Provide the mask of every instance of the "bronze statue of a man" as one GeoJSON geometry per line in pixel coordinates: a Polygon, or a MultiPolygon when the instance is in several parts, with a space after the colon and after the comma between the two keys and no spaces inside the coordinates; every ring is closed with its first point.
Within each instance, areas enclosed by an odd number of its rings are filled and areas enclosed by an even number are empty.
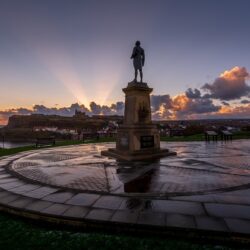
{"type": "Polygon", "coordinates": [[[136,41],[135,46],[132,53],[131,58],[132,60],[133,58],[133,63],[135,71],[135,75],[134,82],[137,82],[138,69],[140,73],[140,82],[144,81],[143,80],[143,77],[142,68],[144,65],[145,60],[145,56],[144,49],[140,47],[140,41],[136,41]]]}

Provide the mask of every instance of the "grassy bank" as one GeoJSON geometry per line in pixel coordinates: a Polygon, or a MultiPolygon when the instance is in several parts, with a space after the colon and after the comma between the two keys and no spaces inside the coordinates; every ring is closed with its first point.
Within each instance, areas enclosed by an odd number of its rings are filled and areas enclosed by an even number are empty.
{"type": "MultiPolygon", "coordinates": [[[[161,141],[177,142],[194,141],[204,141],[204,134],[194,134],[196,135],[184,136],[163,137],[161,137],[161,141]]],[[[55,147],[61,146],[74,145],[90,143],[112,142],[116,141],[115,140],[115,139],[111,137],[112,138],[101,138],[98,140],[92,139],[94,140],[86,140],[85,142],[79,141],[66,140],[64,141],[57,141],[55,147]]],[[[0,148],[0,157],[2,156],[9,155],[29,150],[36,150],[41,148],[37,148],[33,145],[31,146],[27,146],[15,148],[8,149],[4,149],[0,148]]],[[[235,133],[233,136],[233,140],[238,139],[250,139],[250,133],[248,130],[247,132],[243,132],[235,133]]]]}
{"type": "MultiPolygon", "coordinates": [[[[61,141],[57,141],[55,146],[52,147],[55,147],[72,145],[77,145],[89,143],[95,143],[100,142],[98,143],[105,142],[113,142],[114,140],[114,138],[102,138],[98,140],[87,140],[84,142],[78,140],[76,141],[71,140],[61,141]]],[[[3,156],[14,154],[25,151],[32,150],[37,150],[42,149],[40,147],[36,148],[35,145],[30,145],[32,146],[26,146],[14,148],[6,149],[8,148],[0,148],[0,157],[3,156]]],[[[43,148],[45,148],[46,147],[41,147],[43,148]]]]}
{"type": "Polygon", "coordinates": [[[44,249],[48,250],[52,249],[55,250],[72,249],[76,250],[81,249],[95,249],[110,250],[114,249],[118,250],[148,250],[181,249],[232,249],[225,247],[208,245],[204,245],[196,243],[192,243],[184,241],[169,239],[164,239],[145,237],[136,238],[136,237],[116,235],[110,235],[103,233],[94,233],[59,230],[41,226],[33,225],[28,221],[24,221],[18,218],[14,220],[11,216],[4,214],[0,214],[0,249],[8,250],[27,249],[37,249],[35,250],[44,249]]]}
{"type": "MultiPolygon", "coordinates": [[[[161,140],[164,141],[173,141],[171,142],[180,141],[204,141],[205,139],[203,132],[202,134],[198,134],[187,136],[181,136],[165,137],[161,137],[161,140]]],[[[238,139],[250,139],[250,131],[245,131],[247,132],[242,132],[234,133],[233,136],[233,140],[238,139]]],[[[218,140],[220,140],[220,137],[218,137],[218,140]]]]}

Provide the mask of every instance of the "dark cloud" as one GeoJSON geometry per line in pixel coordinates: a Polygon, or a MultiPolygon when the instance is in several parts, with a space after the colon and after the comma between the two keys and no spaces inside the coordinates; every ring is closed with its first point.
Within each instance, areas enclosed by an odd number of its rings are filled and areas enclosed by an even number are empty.
{"type": "Polygon", "coordinates": [[[222,104],[226,106],[230,106],[230,104],[228,102],[222,101],[222,104]]]}
{"type": "Polygon", "coordinates": [[[247,78],[249,78],[249,74],[246,69],[245,67],[235,67],[230,70],[226,71],[217,78],[214,82],[210,84],[206,83],[202,88],[203,90],[208,91],[207,97],[223,100],[231,100],[240,98],[246,96],[248,96],[250,92],[250,86],[248,86],[246,82],[247,78]]]}
{"type": "Polygon", "coordinates": [[[189,87],[185,93],[187,97],[192,99],[201,98],[201,94],[200,90],[199,90],[195,88],[194,90],[190,88],[189,87]]]}
{"type": "Polygon", "coordinates": [[[172,101],[170,96],[168,95],[152,95],[151,98],[151,105],[152,111],[156,111],[159,110],[162,105],[164,105],[166,109],[167,108],[171,108],[172,106],[172,101]]]}
{"type": "Polygon", "coordinates": [[[241,101],[241,104],[249,104],[250,102],[250,100],[247,100],[245,99],[241,101]]]}
{"type": "Polygon", "coordinates": [[[174,98],[173,99],[173,108],[172,110],[176,119],[187,119],[192,117],[197,117],[201,114],[208,114],[208,115],[214,112],[216,112],[220,110],[220,106],[216,106],[211,99],[205,98],[188,98],[185,93],[174,98]]]}

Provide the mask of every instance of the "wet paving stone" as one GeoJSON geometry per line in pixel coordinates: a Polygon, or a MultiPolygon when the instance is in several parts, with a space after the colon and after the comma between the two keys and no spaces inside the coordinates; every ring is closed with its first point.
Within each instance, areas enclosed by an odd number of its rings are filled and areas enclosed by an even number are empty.
{"type": "Polygon", "coordinates": [[[166,223],[166,215],[165,213],[155,212],[140,212],[139,215],[137,223],[140,224],[155,225],[160,226],[164,226],[166,223]]]}
{"type": "Polygon", "coordinates": [[[76,205],[87,206],[91,206],[100,196],[101,195],[92,194],[81,193],[77,194],[67,201],[66,204],[76,205]]]}
{"type": "Polygon", "coordinates": [[[110,220],[114,212],[114,210],[102,209],[91,209],[89,213],[84,217],[87,219],[98,220],[102,221],[106,221],[110,220]]]}
{"type": "Polygon", "coordinates": [[[180,214],[167,214],[166,221],[166,225],[172,227],[189,228],[196,228],[196,226],[195,221],[193,216],[186,215],[180,214]]]}
{"type": "Polygon", "coordinates": [[[125,223],[136,224],[139,216],[139,212],[137,211],[130,211],[116,210],[111,219],[111,221],[125,223]]]}
{"type": "Polygon", "coordinates": [[[0,203],[2,198],[11,194],[12,193],[4,190],[3,192],[1,189],[0,196],[0,203]]]}
{"type": "Polygon", "coordinates": [[[246,219],[250,219],[250,206],[243,205],[225,204],[214,204],[212,203],[208,204],[209,203],[205,204],[205,207],[209,215],[212,216],[224,218],[228,217],[233,218],[246,219]]]}
{"type": "Polygon", "coordinates": [[[54,193],[49,195],[42,198],[44,200],[50,201],[58,203],[64,203],[68,200],[74,196],[74,194],[70,192],[56,192],[58,193],[54,193]]]}
{"type": "Polygon", "coordinates": [[[25,208],[32,211],[40,212],[44,210],[46,208],[47,208],[53,204],[52,202],[45,201],[39,200],[37,200],[35,201],[25,208]]]}
{"type": "Polygon", "coordinates": [[[143,199],[137,198],[131,198],[133,197],[125,199],[124,199],[121,204],[119,208],[119,210],[131,210],[140,211],[144,210],[145,207],[149,207],[147,206],[147,202],[143,199]]]}
{"type": "Polygon", "coordinates": [[[18,180],[19,179],[15,178],[11,177],[13,178],[6,178],[0,179],[0,188],[1,186],[1,185],[7,183],[14,182],[18,180]]]}
{"type": "Polygon", "coordinates": [[[60,204],[52,204],[52,205],[48,207],[43,210],[42,209],[42,213],[54,215],[57,215],[58,216],[63,214],[66,210],[70,208],[70,205],[60,204]]]}
{"type": "Polygon", "coordinates": [[[33,154],[20,155],[13,158],[14,162],[11,165],[12,170],[30,179],[46,184],[74,189],[78,192],[80,190],[94,192],[127,193],[153,193],[156,195],[181,193],[184,195],[191,192],[205,192],[236,187],[250,183],[250,163],[250,156],[242,150],[244,149],[249,150],[250,144],[247,140],[241,141],[233,141],[231,145],[223,145],[219,144],[207,145],[203,142],[162,143],[162,147],[170,148],[177,151],[177,156],[173,157],[168,157],[160,159],[159,163],[152,163],[148,162],[146,166],[140,163],[135,162],[129,172],[129,164],[125,165],[100,155],[100,151],[114,146],[114,143],[105,143],[101,146],[96,144],[93,148],[88,145],[70,146],[62,148],[45,149],[33,154]],[[140,180],[140,174],[146,174],[151,185],[140,180]],[[148,168],[148,172],[144,171],[148,168]]]}
{"type": "Polygon", "coordinates": [[[19,194],[26,194],[26,192],[32,191],[37,189],[41,187],[41,185],[30,184],[27,184],[13,188],[10,189],[11,192],[19,194]]]}
{"type": "Polygon", "coordinates": [[[34,202],[34,200],[30,198],[20,197],[22,198],[19,198],[13,201],[8,204],[10,206],[18,208],[25,208],[30,204],[33,202],[34,202]]]}
{"type": "Polygon", "coordinates": [[[225,221],[227,225],[230,230],[230,231],[235,232],[243,233],[246,234],[250,234],[250,220],[229,218],[225,218],[225,221]]]}
{"type": "Polygon", "coordinates": [[[197,202],[176,201],[163,200],[154,200],[153,202],[152,200],[153,206],[153,210],[155,211],[159,211],[167,213],[176,213],[190,215],[201,215],[205,214],[205,212],[201,204],[197,202]]]}
{"type": "Polygon", "coordinates": [[[26,195],[27,196],[34,198],[42,198],[50,194],[58,191],[58,189],[50,187],[45,186],[41,186],[43,187],[34,190],[30,192],[27,192],[26,195]]]}
{"type": "Polygon", "coordinates": [[[8,195],[1,198],[0,200],[0,204],[7,205],[11,202],[15,200],[16,200],[21,197],[21,196],[13,194],[9,193],[11,194],[8,194],[8,195]]]}
{"type": "Polygon", "coordinates": [[[64,212],[63,216],[74,218],[78,218],[80,219],[86,216],[86,214],[90,211],[89,208],[84,207],[80,206],[71,206],[69,209],[64,212]]]}
{"type": "Polygon", "coordinates": [[[215,231],[222,231],[226,232],[229,231],[229,230],[224,220],[220,218],[216,218],[205,216],[199,216],[195,217],[196,224],[198,229],[210,230],[215,231]]]}
{"type": "Polygon", "coordinates": [[[113,196],[108,196],[102,195],[93,205],[93,207],[98,208],[114,209],[118,209],[123,201],[125,200],[125,198],[113,196]]]}
{"type": "Polygon", "coordinates": [[[15,181],[2,184],[0,184],[0,187],[6,190],[12,190],[14,188],[19,187],[25,185],[25,182],[18,180],[15,181]]]}

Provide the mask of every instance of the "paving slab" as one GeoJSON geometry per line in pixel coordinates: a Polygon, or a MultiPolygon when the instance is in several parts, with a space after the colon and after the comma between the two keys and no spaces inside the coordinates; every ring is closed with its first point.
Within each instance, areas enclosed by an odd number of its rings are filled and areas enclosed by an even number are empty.
{"type": "Polygon", "coordinates": [[[57,215],[58,216],[63,214],[66,210],[70,208],[70,205],[61,204],[57,204],[53,203],[52,205],[48,207],[41,211],[43,212],[41,213],[53,215],[57,215]]]}
{"type": "Polygon", "coordinates": [[[152,201],[153,205],[153,207],[152,205],[154,211],[159,211],[167,213],[176,213],[190,215],[194,215],[194,216],[206,214],[202,206],[199,202],[177,201],[163,200],[154,200],[152,201]]]}
{"type": "Polygon", "coordinates": [[[34,201],[33,199],[24,197],[21,197],[7,204],[10,206],[17,208],[25,208],[29,206],[30,203],[31,205],[34,201]]]}
{"type": "Polygon", "coordinates": [[[89,211],[89,213],[84,217],[87,219],[97,220],[102,221],[109,221],[111,219],[112,215],[114,212],[114,210],[104,209],[96,209],[94,208],[89,211]]]}
{"type": "Polygon", "coordinates": [[[250,234],[250,220],[230,218],[225,218],[225,221],[227,225],[230,230],[230,231],[235,232],[243,233],[246,234],[250,234]]]}
{"type": "Polygon", "coordinates": [[[59,203],[64,203],[68,200],[72,198],[74,195],[74,193],[70,192],[57,192],[46,196],[41,199],[44,200],[50,201],[54,202],[59,203]]]}
{"type": "Polygon", "coordinates": [[[12,194],[11,193],[6,196],[2,197],[1,196],[0,203],[0,204],[7,205],[11,202],[15,200],[16,200],[21,197],[20,195],[12,194]]]}
{"type": "Polygon", "coordinates": [[[179,214],[167,214],[166,219],[166,225],[171,227],[188,228],[196,228],[196,226],[194,216],[179,214]]]}
{"type": "Polygon", "coordinates": [[[17,180],[15,181],[2,184],[0,184],[0,187],[6,190],[10,190],[14,188],[22,186],[26,184],[24,181],[17,180]]]}
{"type": "Polygon", "coordinates": [[[208,230],[217,231],[222,231],[226,232],[229,231],[229,230],[224,220],[220,218],[216,218],[205,216],[196,216],[195,218],[196,224],[198,229],[208,230]]]}
{"type": "Polygon", "coordinates": [[[140,224],[154,225],[161,226],[165,226],[166,224],[166,215],[165,213],[157,212],[147,212],[143,211],[145,212],[140,212],[139,215],[137,223],[140,224]]]}
{"type": "Polygon", "coordinates": [[[12,188],[9,190],[13,193],[20,194],[26,194],[27,192],[35,190],[41,187],[41,185],[29,184],[24,184],[24,185],[13,188],[12,188]]]}
{"type": "Polygon", "coordinates": [[[76,218],[80,219],[85,217],[86,215],[90,210],[89,208],[80,206],[70,206],[69,209],[66,210],[63,214],[63,216],[74,218],[76,218]]]}
{"type": "Polygon", "coordinates": [[[39,199],[40,198],[42,198],[50,194],[57,192],[59,190],[56,188],[54,188],[46,186],[41,186],[41,187],[32,191],[26,193],[26,196],[39,199]]]}
{"type": "Polygon", "coordinates": [[[125,199],[125,198],[114,196],[110,196],[102,195],[93,205],[93,207],[98,208],[114,209],[118,209],[121,205],[121,204],[125,199]]]}
{"type": "Polygon", "coordinates": [[[51,207],[49,206],[53,205],[53,203],[48,201],[39,200],[35,200],[35,201],[27,206],[26,209],[37,212],[41,212],[46,208],[51,207]]]}
{"type": "Polygon", "coordinates": [[[136,224],[138,219],[139,215],[138,211],[130,211],[116,210],[111,219],[111,221],[124,223],[135,224],[136,224]]]}
{"type": "Polygon", "coordinates": [[[80,193],[73,196],[73,197],[66,202],[66,204],[74,205],[91,206],[99,197],[100,199],[100,195],[92,194],[80,193]]]}
{"type": "Polygon", "coordinates": [[[205,207],[207,211],[210,216],[225,218],[229,217],[232,218],[246,219],[250,219],[250,206],[244,205],[225,204],[207,203],[205,203],[205,207]]]}

